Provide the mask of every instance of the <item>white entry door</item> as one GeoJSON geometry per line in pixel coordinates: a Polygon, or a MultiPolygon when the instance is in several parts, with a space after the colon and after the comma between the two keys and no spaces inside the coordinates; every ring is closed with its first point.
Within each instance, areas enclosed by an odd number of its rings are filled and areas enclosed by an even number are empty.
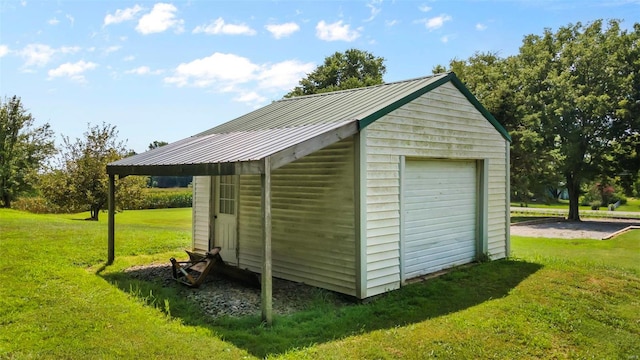
{"type": "Polygon", "coordinates": [[[220,246],[221,250],[220,254],[223,260],[229,264],[234,265],[238,265],[237,246],[237,205],[238,177],[233,175],[221,176],[216,177],[214,204],[215,207],[214,218],[215,223],[214,228],[215,229],[214,246],[220,246]]]}

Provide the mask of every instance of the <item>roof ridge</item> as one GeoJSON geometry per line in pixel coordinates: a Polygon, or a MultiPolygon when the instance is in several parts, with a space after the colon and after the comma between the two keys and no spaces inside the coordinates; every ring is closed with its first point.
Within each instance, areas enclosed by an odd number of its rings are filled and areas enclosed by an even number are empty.
{"type": "Polygon", "coordinates": [[[362,87],[347,89],[331,91],[313,94],[297,96],[289,98],[283,98],[274,102],[283,102],[290,101],[302,98],[306,98],[319,97],[331,95],[336,94],[352,92],[361,91],[374,88],[386,86],[423,80],[440,76],[445,76],[450,74],[452,72],[446,72],[408,79],[379,84],[362,87]]]}

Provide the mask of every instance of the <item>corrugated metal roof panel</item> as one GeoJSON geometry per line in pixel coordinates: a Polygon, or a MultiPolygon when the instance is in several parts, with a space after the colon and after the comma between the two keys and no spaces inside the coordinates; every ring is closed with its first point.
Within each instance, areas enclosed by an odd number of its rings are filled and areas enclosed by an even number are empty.
{"type": "Polygon", "coordinates": [[[264,129],[198,136],[187,138],[153,150],[120,160],[110,164],[111,167],[124,166],[146,166],[155,165],[160,166],[190,164],[207,164],[252,161],[259,160],[322,134],[353,122],[356,120],[347,120],[345,121],[292,127],[269,129],[264,129]]]}
{"type": "Polygon", "coordinates": [[[449,75],[447,73],[433,76],[361,88],[283,99],[198,134],[197,136],[224,133],[309,125],[327,123],[332,123],[349,119],[360,119],[373,113],[449,75]]]}

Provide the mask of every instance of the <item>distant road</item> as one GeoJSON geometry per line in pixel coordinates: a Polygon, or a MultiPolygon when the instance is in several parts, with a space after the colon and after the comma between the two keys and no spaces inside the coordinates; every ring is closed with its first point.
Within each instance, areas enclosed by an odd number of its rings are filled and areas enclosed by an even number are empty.
{"type": "MultiPolygon", "coordinates": [[[[640,219],[640,212],[627,212],[619,211],[597,210],[581,210],[579,212],[580,216],[595,217],[617,218],[624,219],[640,219]]],[[[546,208],[524,207],[510,207],[510,211],[513,213],[532,213],[549,215],[556,216],[568,216],[568,209],[552,209],[546,208]]]]}

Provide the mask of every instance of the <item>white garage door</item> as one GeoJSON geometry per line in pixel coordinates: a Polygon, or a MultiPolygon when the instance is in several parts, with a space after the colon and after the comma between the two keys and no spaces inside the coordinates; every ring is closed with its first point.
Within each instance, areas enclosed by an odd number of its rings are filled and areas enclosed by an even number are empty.
{"type": "Polygon", "coordinates": [[[471,262],[476,258],[476,213],[477,209],[476,168],[475,161],[430,161],[406,161],[405,166],[403,189],[403,280],[438,271],[446,268],[471,262]]]}

